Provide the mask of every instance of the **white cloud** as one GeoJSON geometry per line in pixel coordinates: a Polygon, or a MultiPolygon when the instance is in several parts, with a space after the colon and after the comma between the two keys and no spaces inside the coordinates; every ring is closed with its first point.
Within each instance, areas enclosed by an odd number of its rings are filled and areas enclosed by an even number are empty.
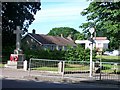
{"type": "Polygon", "coordinates": [[[82,9],[78,7],[67,8],[65,7],[63,8],[56,8],[52,9],[42,10],[37,14],[40,14],[38,15],[42,17],[51,16],[60,16],[69,15],[73,15],[80,14],[80,11],[82,11],[82,9]]]}
{"type": "Polygon", "coordinates": [[[58,5],[59,6],[54,5],[54,8],[50,8],[52,7],[44,8],[43,6],[43,9],[42,9],[38,12],[37,13],[35,16],[36,21],[35,19],[34,23],[44,22],[55,21],[62,21],[60,20],[64,21],[62,20],[66,21],[64,20],[70,20],[76,18],[78,16],[80,16],[80,12],[86,7],[86,5],[80,4],[75,4],[74,6],[74,3],[65,3],[58,5]]]}
{"type": "Polygon", "coordinates": [[[41,9],[41,12],[37,13],[37,15],[35,17],[36,20],[34,21],[37,22],[37,23],[42,21],[43,22],[44,21],[54,19],[52,20],[57,19],[62,19],[60,18],[68,19],[66,18],[70,19],[71,17],[71,19],[76,17],[74,16],[80,16],[80,11],[82,11],[78,8],[70,8],[72,9],[66,8],[58,8],[60,9],[56,8],[58,9],[44,10],[42,11],[41,9]]]}
{"type": "Polygon", "coordinates": [[[43,31],[37,31],[40,33],[45,33],[50,32],[48,31],[52,29],[51,28],[62,26],[66,26],[78,29],[79,25],[84,21],[85,21],[85,17],[82,17],[80,14],[81,11],[86,8],[89,4],[89,3],[84,0],[79,0],[79,2],[77,2],[74,0],[71,1],[71,0],[68,1],[69,0],[58,0],[58,1],[57,0],[54,1],[55,0],[52,0],[53,2],[51,3],[48,2],[48,0],[47,1],[45,0],[42,0],[41,10],[37,12],[38,13],[34,16],[35,18],[35,20],[29,28],[29,31],[33,29],[33,28],[37,30],[45,30],[43,31]],[[67,2],[61,3],[63,1],[65,1],[67,2]],[[43,2],[45,1],[46,1],[44,4],[43,2]],[[57,3],[54,3],[56,1],[57,3]],[[76,2],[73,2],[74,1],[76,2]],[[61,2],[59,3],[58,2],[61,2]]]}

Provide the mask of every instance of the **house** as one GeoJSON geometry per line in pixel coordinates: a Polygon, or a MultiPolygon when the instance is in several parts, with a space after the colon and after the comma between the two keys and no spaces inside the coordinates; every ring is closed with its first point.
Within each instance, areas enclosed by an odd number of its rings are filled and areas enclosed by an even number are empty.
{"type": "Polygon", "coordinates": [[[57,36],[52,36],[40,34],[35,34],[35,31],[32,32],[34,33],[29,33],[22,38],[22,43],[23,47],[25,47],[31,49],[43,49],[47,50],[45,49],[56,50],[54,49],[59,50],[67,50],[67,46],[70,46],[75,47],[76,45],[73,40],[70,39],[70,37],[66,38],[57,36]]]}
{"type": "MultiPolygon", "coordinates": [[[[108,49],[109,39],[108,41],[107,37],[97,37],[95,38],[94,36],[93,41],[94,39],[93,48],[97,47],[96,48],[97,50],[102,49],[108,49]]],[[[85,50],[87,48],[90,48],[91,44],[90,46],[91,41],[87,40],[76,40],[75,42],[76,44],[80,44],[85,46],[85,50]]]]}

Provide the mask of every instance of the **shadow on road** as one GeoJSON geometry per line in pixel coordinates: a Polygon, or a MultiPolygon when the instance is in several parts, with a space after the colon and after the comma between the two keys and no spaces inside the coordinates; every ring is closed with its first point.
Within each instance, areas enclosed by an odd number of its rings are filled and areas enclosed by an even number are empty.
{"type": "Polygon", "coordinates": [[[97,90],[95,89],[97,88],[98,89],[102,89],[106,88],[110,90],[114,90],[113,89],[115,90],[119,90],[118,87],[112,87],[111,89],[111,86],[104,87],[106,86],[104,85],[105,86],[93,84],[86,83],[88,84],[81,82],[78,84],[63,83],[57,83],[49,82],[45,81],[47,82],[41,81],[41,82],[30,80],[19,80],[5,79],[6,78],[2,79],[2,87],[3,89],[8,88],[75,88],[73,89],[78,88],[84,88],[88,89],[86,88],[94,90],[93,89],[97,90]]]}
{"type": "Polygon", "coordinates": [[[85,83],[90,83],[103,84],[115,85],[119,86],[120,85],[120,81],[112,80],[89,80],[85,81],[79,81],[85,83]]]}

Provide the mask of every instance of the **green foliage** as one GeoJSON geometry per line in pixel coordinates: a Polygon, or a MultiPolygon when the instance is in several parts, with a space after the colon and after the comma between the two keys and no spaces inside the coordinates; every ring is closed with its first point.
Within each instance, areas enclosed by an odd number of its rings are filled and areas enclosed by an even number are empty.
{"type": "MultiPolygon", "coordinates": [[[[61,60],[76,61],[89,61],[90,57],[90,50],[88,49],[84,49],[82,46],[78,45],[78,46],[74,48],[69,46],[68,47],[67,51],[63,51],[53,50],[55,51],[40,49],[42,50],[32,50],[28,49],[24,50],[24,54],[26,55],[26,59],[29,60],[31,58],[47,59],[57,60],[61,60]]],[[[94,49],[93,51],[93,59],[95,59],[96,55],[96,53],[94,49]]]]}
{"type": "Polygon", "coordinates": [[[101,58],[102,60],[102,62],[118,62],[116,63],[120,62],[120,56],[111,56],[101,55],[103,56],[97,55],[96,58],[99,59],[101,58]]]}
{"type": "Polygon", "coordinates": [[[83,23],[80,27],[81,28],[83,28],[84,32],[84,33],[88,33],[88,30],[90,26],[94,24],[94,26],[96,30],[97,36],[107,36],[110,41],[110,48],[113,49],[118,49],[120,45],[120,38],[119,40],[120,36],[119,34],[120,32],[120,17],[119,19],[120,15],[120,2],[91,2],[88,8],[84,9],[81,13],[81,15],[85,16],[86,14],[87,18],[88,23],[87,21],[87,23],[83,23]]]}
{"type": "Polygon", "coordinates": [[[55,51],[47,50],[42,50],[44,49],[38,50],[30,50],[28,49],[24,51],[25,56],[26,54],[26,59],[29,60],[31,58],[33,58],[46,59],[59,60],[63,60],[64,59],[64,55],[65,51],[61,51],[53,50],[55,51]]]}
{"type": "Polygon", "coordinates": [[[14,33],[13,35],[13,30],[16,30],[16,26],[21,26],[21,29],[25,32],[26,32],[29,26],[34,20],[34,16],[39,9],[40,11],[40,7],[41,3],[39,2],[2,2],[2,8],[1,12],[2,20],[2,42],[3,54],[6,58],[7,59],[8,59],[8,55],[6,54],[9,54],[10,56],[10,54],[15,48],[11,51],[10,49],[9,51],[9,47],[13,47],[15,45],[16,37],[14,33]]]}
{"type": "MultiPolygon", "coordinates": [[[[90,57],[90,50],[89,49],[85,49],[79,45],[75,48],[69,47],[70,48],[66,51],[65,56],[65,60],[76,61],[89,61],[90,57]]],[[[96,54],[95,55],[95,50],[93,50],[93,60],[95,58],[96,54]]]]}
{"type": "Polygon", "coordinates": [[[4,64],[0,63],[0,68],[3,68],[4,66],[4,64]]]}
{"type": "Polygon", "coordinates": [[[62,33],[63,37],[69,37],[67,36],[71,35],[71,38],[74,40],[79,39],[83,39],[84,37],[85,36],[73,28],[65,27],[57,27],[59,28],[54,28],[51,30],[50,31],[48,34],[48,35],[57,36],[61,36],[62,33]]]}
{"type": "Polygon", "coordinates": [[[2,62],[5,62],[9,60],[10,58],[10,54],[12,54],[14,52],[15,46],[9,46],[7,47],[2,49],[2,62]]]}

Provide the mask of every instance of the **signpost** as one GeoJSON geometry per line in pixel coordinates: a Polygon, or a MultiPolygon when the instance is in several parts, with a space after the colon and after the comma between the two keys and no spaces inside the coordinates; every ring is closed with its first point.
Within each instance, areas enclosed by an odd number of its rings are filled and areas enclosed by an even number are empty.
{"type": "Polygon", "coordinates": [[[89,77],[92,77],[92,62],[93,64],[92,59],[92,55],[93,43],[93,34],[95,30],[93,27],[89,29],[89,31],[91,35],[90,40],[91,40],[90,47],[91,45],[90,50],[90,72],[89,77]]]}

